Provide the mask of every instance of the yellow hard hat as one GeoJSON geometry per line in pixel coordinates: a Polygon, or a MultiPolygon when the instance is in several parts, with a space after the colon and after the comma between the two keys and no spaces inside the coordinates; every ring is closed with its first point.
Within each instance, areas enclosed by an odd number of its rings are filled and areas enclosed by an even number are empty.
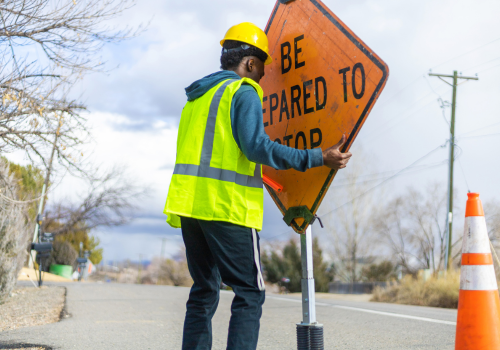
{"type": "Polygon", "coordinates": [[[250,45],[254,46],[262,50],[267,54],[267,58],[265,62],[266,65],[272,63],[272,59],[269,53],[267,34],[254,24],[248,22],[244,22],[234,26],[229,29],[225,35],[224,39],[220,41],[221,47],[226,40],[233,40],[243,42],[250,45]]]}

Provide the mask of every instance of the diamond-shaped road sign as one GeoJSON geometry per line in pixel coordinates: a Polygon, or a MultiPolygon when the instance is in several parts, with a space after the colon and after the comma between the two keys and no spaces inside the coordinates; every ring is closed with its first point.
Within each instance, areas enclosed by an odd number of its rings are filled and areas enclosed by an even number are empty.
{"type": "MultiPolygon", "coordinates": [[[[263,109],[265,130],[272,140],[296,148],[327,148],[338,142],[345,132],[347,140],[341,151],[346,152],[350,147],[386,83],[389,72],[387,65],[319,0],[278,0],[266,27],[273,64],[267,67],[266,74],[260,83],[264,91],[263,109]]],[[[278,171],[265,165],[263,172],[267,177],[284,187],[279,193],[266,184],[268,191],[284,216],[284,221],[299,233],[304,233],[314,216],[336,173],[325,167],[314,168],[302,173],[294,170],[278,171]]]]}

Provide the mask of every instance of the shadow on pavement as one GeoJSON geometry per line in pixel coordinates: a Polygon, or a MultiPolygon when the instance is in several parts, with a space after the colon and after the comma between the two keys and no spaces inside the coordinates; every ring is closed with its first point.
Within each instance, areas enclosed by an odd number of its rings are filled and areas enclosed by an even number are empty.
{"type": "Polygon", "coordinates": [[[3,342],[0,342],[0,350],[9,349],[26,349],[47,350],[53,350],[53,348],[44,345],[25,343],[3,342]]]}

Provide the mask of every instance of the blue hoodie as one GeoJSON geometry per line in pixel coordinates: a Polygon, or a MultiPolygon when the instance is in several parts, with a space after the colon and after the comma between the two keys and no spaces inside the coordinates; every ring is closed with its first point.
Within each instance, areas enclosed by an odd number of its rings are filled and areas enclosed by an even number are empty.
{"type": "MultiPolygon", "coordinates": [[[[259,164],[263,164],[279,170],[284,170],[292,168],[303,172],[307,169],[323,165],[322,149],[318,148],[310,150],[300,150],[286,146],[270,140],[269,136],[265,133],[263,122],[262,104],[256,91],[251,85],[243,84],[233,97],[231,109],[231,123],[233,136],[238,146],[244,155],[251,161],[259,164]]],[[[189,102],[203,95],[222,81],[230,79],[241,79],[234,71],[219,71],[194,82],[189,86],[185,90],[189,102]]]]}

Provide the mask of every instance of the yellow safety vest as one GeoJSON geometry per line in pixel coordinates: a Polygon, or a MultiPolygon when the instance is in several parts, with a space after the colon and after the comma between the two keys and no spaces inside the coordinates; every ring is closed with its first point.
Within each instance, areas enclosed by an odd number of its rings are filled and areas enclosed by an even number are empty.
{"type": "Polygon", "coordinates": [[[253,80],[244,78],[237,80],[226,80],[211,89],[202,96],[186,104],[182,113],[178,133],[176,163],[171,181],[164,212],[168,217],[167,221],[172,227],[181,228],[180,216],[212,221],[223,221],[261,230],[263,219],[263,190],[261,165],[251,162],[241,151],[233,137],[230,114],[233,97],[243,83],[251,84],[257,92],[262,103],[263,93],[262,88],[253,80]]]}

